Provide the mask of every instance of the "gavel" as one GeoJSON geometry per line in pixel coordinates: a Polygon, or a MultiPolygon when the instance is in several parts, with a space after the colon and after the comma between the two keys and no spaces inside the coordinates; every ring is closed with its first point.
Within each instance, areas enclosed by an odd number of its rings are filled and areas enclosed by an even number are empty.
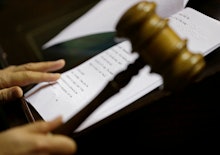
{"type": "Polygon", "coordinates": [[[145,63],[151,67],[152,72],[156,72],[162,76],[164,89],[172,91],[176,91],[182,89],[194,80],[201,72],[205,66],[205,62],[203,56],[200,54],[195,54],[191,52],[187,49],[187,40],[183,40],[169,27],[167,19],[163,19],[158,16],[155,12],[156,4],[153,2],[142,1],[144,2],[140,2],[129,9],[121,18],[118,23],[116,27],[117,36],[125,38],[130,40],[132,47],[133,51],[138,53],[145,63]]]}
{"type": "Polygon", "coordinates": [[[200,54],[191,53],[187,48],[187,40],[183,40],[169,27],[167,19],[160,18],[155,12],[156,3],[152,2],[144,1],[138,3],[127,10],[117,23],[116,28],[116,33],[117,37],[129,40],[132,46],[132,51],[136,52],[140,55],[133,64],[128,65],[127,69],[119,73],[113,80],[109,82],[103,90],[86,106],[63,125],[53,131],[53,133],[65,134],[72,137],[74,131],[92,112],[106,100],[120,91],[120,89],[127,85],[132,77],[138,73],[140,69],[147,65],[151,66],[151,71],[160,74],[163,79],[163,89],[173,92],[174,91],[178,91],[182,89],[192,82],[201,72],[205,66],[205,62],[203,56],[200,54]]]}

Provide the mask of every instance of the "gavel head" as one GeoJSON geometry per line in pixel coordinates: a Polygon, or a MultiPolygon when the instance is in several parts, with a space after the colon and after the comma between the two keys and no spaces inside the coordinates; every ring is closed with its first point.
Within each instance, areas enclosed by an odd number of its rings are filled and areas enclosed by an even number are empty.
{"type": "Polygon", "coordinates": [[[205,62],[203,57],[201,54],[197,54],[190,52],[187,48],[187,40],[182,39],[170,28],[168,24],[168,20],[162,18],[158,16],[155,12],[156,4],[152,2],[143,1],[138,3],[127,10],[116,25],[116,29],[117,37],[122,38],[128,39],[131,43],[134,52],[137,52],[144,62],[151,67],[151,71],[160,74],[163,78],[164,88],[173,91],[178,90],[183,88],[193,81],[199,74],[205,66],[205,62]]]}

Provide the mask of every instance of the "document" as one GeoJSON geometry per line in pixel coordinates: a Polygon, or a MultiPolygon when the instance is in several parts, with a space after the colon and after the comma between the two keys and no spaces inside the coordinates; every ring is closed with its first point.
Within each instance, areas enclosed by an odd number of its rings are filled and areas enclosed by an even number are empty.
{"type": "MultiPolygon", "coordinates": [[[[89,35],[100,33],[110,32],[114,32],[117,22],[124,12],[130,7],[136,3],[142,1],[140,0],[102,0],[90,10],[85,14],[68,26],[57,35],[48,42],[44,44],[42,48],[45,49],[54,45],[60,43],[73,39],[89,35]]],[[[168,17],[173,14],[183,9],[185,6],[187,2],[186,0],[148,0],[157,3],[157,8],[156,10],[158,14],[162,17],[168,17]]]]}
{"type": "MultiPolygon", "coordinates": [[[[37,85],[25,94],[26,99],[38,112],[44,120],[48,121],[60,115],[63,117],[64,123],[72,117],[90,102],[96,95],[100,93],[107,83],[116,75],[123,70],[138,57],[138,53],[132,53],[129,41],[124,41],[100,53],[81,64],[63,73],[58,81],[53,83],[44,82],[37,85]]],[[[169,17],[169,23],[171,28],[182,38],[188,40],[187,45],[192,52],[203,54],[205,56],[220,46],[220,22],[201,13],[191,8],[185,8],[169,17]]],[[[113,96],[105,102],[92,113],[74,132],[79,132],[102,120],[134,102],[141,97],[147,94],[153,90],[163,85],[163,81],[161,76],[155,73],[150,73],[150,68],[147,64],[143,69],[139,71],[138,75],[134,76],[128,85],[121,89],[119,93],[113,96]]]]}
{"type": "MultiPolygon", "coordinates": [[[[131,48],[128,41],[119,44],[99,54],[80,65],[62,74],[60,79],[55,83],[42,83],[38,85],[25,94],[26,98],[37,110],[44,119],[48,121],[54,118],[59,115],[63,116],[64,122],[69,119],[91,101],[105,86],[115,75],[126,68],[128,64],[132,63],[138,56],[136,53],[131,53],[131,48]]],[[[97,122],[119,110],[133,102],[137,99],[151,91],[162,84],[162,81],[160,76],[156,74],[150,74],[150,69],[147,65],[143,70],[141,70],[138,76],[133,77],[129,85],[122,89],[120,93],[111,98],[101,105],[77,130],[81,130],[97,122]]]]}
{"type": "Polygon", "coordinates": [[[185,9],[169,17],[169,24],[172,29],[183,39],[187,39],[188,41],[187,46],[188,44],[188,49],[196,53],[201,52],[205,55],[209,54],[212,51],[218,47],[219,47],[220,41],[219,35],[220,21],[217,20],[199,12],[191,8],[185,8],[185,9]]]}

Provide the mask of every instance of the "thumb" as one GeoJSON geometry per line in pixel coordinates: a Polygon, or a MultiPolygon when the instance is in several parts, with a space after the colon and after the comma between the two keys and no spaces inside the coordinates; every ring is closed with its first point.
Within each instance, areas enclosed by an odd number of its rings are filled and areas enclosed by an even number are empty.
{"type": "Polygon", "coordinates": [[[12,87],[3,89],[0,90],[0,102],[3,103],[6,101],[10,101],[14,100],[23,96],[23,92],[21,88],[17,86],[12,87]]]}

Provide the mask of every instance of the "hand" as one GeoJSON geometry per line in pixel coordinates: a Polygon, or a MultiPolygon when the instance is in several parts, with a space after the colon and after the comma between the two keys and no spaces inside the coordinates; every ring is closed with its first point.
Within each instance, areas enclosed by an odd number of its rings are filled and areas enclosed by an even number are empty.
{"type": "Polygon", "coordinates": [[[64,67],[66,61],[62,60],[58,60],[56,61],[52,61],[33,63],[29,63],[17,66],[10,66],[4,69],[0,70],[0,97],[0,101],[8,101],[10,100],[19,98],[23,96],[23,92],[21,88],[20,87],[29,85],[30,84],[35,84],[41,82],[50,82],[55,81],[60,78],[60,74],[56,73],[47,73],[49,72],[58,70],[64,67]]]}
{"type": "Polygon", "coordinates": [[[75,153],[77,148],[76,143],[72,139],[62,135],[56,135],[50,134],[50,130],[51,131],[57,127],[62,124],[62,122],[61,117],[58,118],[50,122],[39,121],[34,123],[21,126],[13,128],[10,129],[0,133],[0,155],[50,155],[57,154],[55,155],[63,154],[61,155],[68,154],[73,154],[75,153]]]}

